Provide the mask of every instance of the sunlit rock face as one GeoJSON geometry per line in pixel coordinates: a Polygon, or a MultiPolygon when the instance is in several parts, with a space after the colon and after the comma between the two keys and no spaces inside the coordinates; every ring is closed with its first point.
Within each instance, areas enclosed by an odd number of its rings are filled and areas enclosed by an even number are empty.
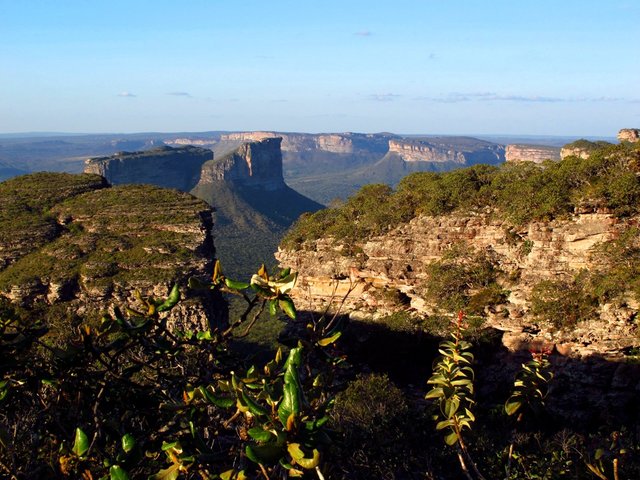
{"type": "Polygon", "coordinates": [[[243,144],[234,151],[222,158],[211,161],[203,166],[198,184],[199,187],[218,181],[228,181],[243,186],[259,186],[266,190],[275,190],[286,187],[283,177],[282,168],[282,156],[280,147],[281,137],[271,138],[267,137],[261,140],[243,144]]]}
{"type": "Polygon", "coordinates": [[[556,147],[532,145],[524,145],[515,144],[506,146],[505,156],[507,162],[517,162],[528,161],[536,163],[541,163],[547,160],[560,160],[561,156],[560,148],[556,147]]]}
{"type": "Polygon", "coordinates": [[[621,129],[618,134],[617,137],[620,142],[630,142],[634,143],[640,141],[640,129],[630,128],[628,129],[621,129]]]}

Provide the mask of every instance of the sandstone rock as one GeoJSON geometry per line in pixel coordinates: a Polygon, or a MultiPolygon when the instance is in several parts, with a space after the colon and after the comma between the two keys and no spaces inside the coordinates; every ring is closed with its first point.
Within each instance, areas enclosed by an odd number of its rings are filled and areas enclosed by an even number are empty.
{"type": "Polygon", "coordinates": [[[231,153],[222,158],[207,162],[202,168],[197,188],[201,188],[216,181],[228,181],[244,186],[258,186],[265,190],[278,190],[286,187],[282,172],[282,157],[280,148],[281,138],[271,138],[267,137],[262,140],[244,144],[231,153]],[[259,161],[253,161],[253,157],[259,157],[259,161]]]}
{"type": "Polygon", "coordinates": [[[132,152],[122,152],[111,156],[86,159],[84,172],[102,175],[111,185],[132,184],[149,184],[186,191],[190,191],[198,182],[202,165],[213,158],[212,150],[189,146],[174,148],[166,146],[146,151],[132,152]]]}
{"type": "Polygon", "coordinates": [[[620,142],[632,142],[634,143],[640,141],[640,129],[629,128],[631,129],[621,129],[618,134],[617,137],[620,142]]]}
{"type": "Polygon", "coordinates": [[[369,313],[392,313],[400,307],[383,302],[370,303],[364,293],[379,299],[385,291],[402,291],[416,314],[429,315],[434,308],[422,296],[428,279],[427,268],[432,262],[439,261],[452,245],[465,242],[476,250],[486,252],[503,271],[513,273],[500,281],[509,292],[508,303],[498,312],[489,312],[487,325],[512,333],[505,335],[505,345],[510,349],[540,340],[557,344],[558,351],[579,357],[590,354],[610,355],[634,342],[634,312],[629,307],[611,306],[604,309],[600,318],[581,323],[567,334],[555,332],[551,326],[530,327],[535,323],[530,313],[529,300],[532,286],[542,280],[571,279],[580,269],[596,267],[590,253],[593,246],[615,237],[637,218],[621,222],[610,214],[591,213],[547,222],[533,222],[519,233],[517,242],[507,241],[507,226],[503,221],[488,214],[470,216],[448,215],[437,217],[420,216],[380,237],[371,238],[361,245],[363,255],[359,257],[345,256],[332,239],[321,239],[301,251],[279,250],[276,256],[282,265],[299,271],[301,281],[293,293],[296,301],[313,308],[341,297],[352,288],[353,292],[347,297],[343,309],[347,311],[361,309],[369,313]]]}
{"type": "Polygon", "coordinates": [[[546,160],[560,160],[561,156],[560,148],[547,146],[535,145],[529,145],[511,144],[513,145],[506,145],[505,156],[507,162],[515,162],[528,161],[536,163],[541,163],[546,160]]]}

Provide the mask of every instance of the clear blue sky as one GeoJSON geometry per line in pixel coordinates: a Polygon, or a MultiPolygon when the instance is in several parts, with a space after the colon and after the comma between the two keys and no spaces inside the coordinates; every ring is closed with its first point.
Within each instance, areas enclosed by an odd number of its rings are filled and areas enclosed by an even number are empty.
{"type": "Polygon", "coordinates": [[[0,133],[34,131],[101,132],[242,130],[394,132],[398,133],[614,135],[620,127],[640,127],[640,0],[397,0],[393,1],[165,0],[0,0],[0,133]]]}

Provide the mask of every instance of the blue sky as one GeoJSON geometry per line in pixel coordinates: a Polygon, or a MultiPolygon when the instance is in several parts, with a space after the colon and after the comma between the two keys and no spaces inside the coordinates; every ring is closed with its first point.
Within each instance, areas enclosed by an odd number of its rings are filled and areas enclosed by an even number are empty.
{"type": "Polygon", "coordinates": [[[0,133],[35,131],[84,132],[197,131],[218,130],[343,131],[451,134],[615,135],[619,128],[640,126],[640,0],[517,0],[501,1],[459,0],[385,1],[143,0],[0,0],[0,133]]]}

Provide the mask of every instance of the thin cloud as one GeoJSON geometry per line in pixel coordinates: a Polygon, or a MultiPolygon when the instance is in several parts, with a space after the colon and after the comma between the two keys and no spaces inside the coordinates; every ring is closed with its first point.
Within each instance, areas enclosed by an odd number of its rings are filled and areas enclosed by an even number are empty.
{"type": "Polygon", "coordinates": [[[126,91],[123,91],[117,94],[119,95],[116,96],[123,97],[127,97],[132,98],[138,96],[130,92],[126,91]]]}
{"type": "Polygon", "coordinates": [[[537,95],[510,95],[500,94],[493,92],[452,92],[445,95],[434,97],[422,97],[422,99],[439,103],[455,103],[476,101],[491,102],[489,101],[499,102],[504,101],[509,102],[532,103],[558,103],[563,102],[567,103],[590,102],[608,102],[629,101],[622,98],[600,96],[602,97],[557,97],[537,95]]]}
{"type": "Polygon", "coordinates": [[[190,94],[187,92],[180,91],[176,91],[174,92],[169,92],[166,94],[172,96],[176,96],[183,97],[192,98],[191,94],[190,94]]]}
{"type": "Polygon", "coordinates": [[[364,37],[368,37],[373,35],[373,33],[371,31],[367,30],[362,30],[354,33],[354,35],[364,37]]]}
{"type": "Polygon", "coordinates": [[[368,96],[369,99],[374,101],[383,102],[389,102],[394,101],[400,98],[402,96],[398,94],[389,93],[385,93],[387,94],[373,94],[368,96]]]}

